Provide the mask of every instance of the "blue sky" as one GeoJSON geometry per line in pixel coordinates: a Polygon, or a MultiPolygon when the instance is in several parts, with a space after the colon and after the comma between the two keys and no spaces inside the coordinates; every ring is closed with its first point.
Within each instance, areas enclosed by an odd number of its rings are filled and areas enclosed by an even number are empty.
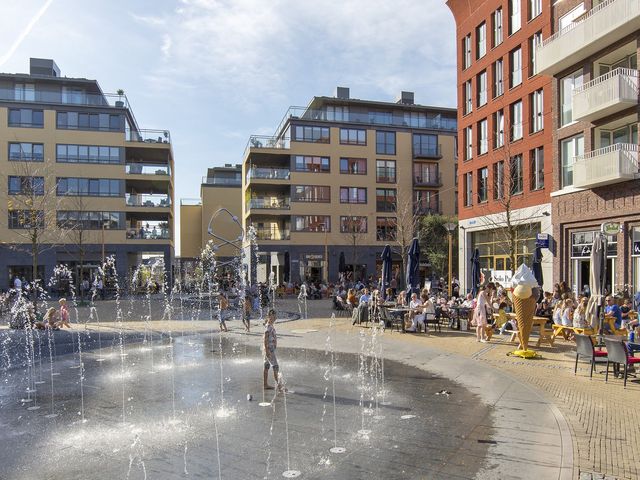
{"type": "Polygon", "coordinates": [[[289,105],[306,105],[314,95],[333,95],[337,85],[350,87],[352,98],[393,101],[401,90],[415,91],[417,104],[456,106],[455,24],[443,0],[68,0],[3,0],[0,4],[0,72],[28,72],[28,57],[54,58],[64,75],[97,79],[106,93],[124,89],[141,127],[171,130],[176,166],[176,199],[198,197],[200,181],[209,166],[240,162],[249,134],[272,134],[289,105]]]}

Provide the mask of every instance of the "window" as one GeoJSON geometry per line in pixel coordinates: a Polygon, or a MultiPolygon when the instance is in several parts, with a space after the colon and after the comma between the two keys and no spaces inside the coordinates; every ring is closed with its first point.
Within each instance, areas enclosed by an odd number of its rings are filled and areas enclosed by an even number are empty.
{"type": "Polygon", "coordinates": [[[531,183],[530,188],[532,191],[539,190],[544,188],[544,152],[543,147],[539,147],[534,149],[530,152],[531,157],[530,160],[530,167],[531,183]]]}
{"type": "Polygon", "coordinates": [[[376,160],[376,182],[381,183],[396,183],[396,161],[390,160],[376,160]]]}
{"type": "Polygon", "coordinates": [[[44,195],[44,177],[36,176],[8,176],[8,193],[11,195],[37,195],[39,196],[44,195]]]}
{"type": "Polygon", "coordinates": [[[478,200],[480,203],[488,201],[488,167],[485,167],[478,170],[478,200]]]}
{"type": "Polygon", "coordinates": [[[44,161],[44,148],[43,144],[25,143],[9,143],[9,161],[23,161],[40,162],[44,161]]]}
{"type": "Polygon", "coordinates": [[[523,193],[523,170],[522,155],[516,155],[510,159],[510,186],[511,194],[514,195],[523,193]]]}
{"type": "Polygon", "coordinates": [[[493,125],[494,129],[493,133],[494,139],[494,148],[501,148],[504,144],[504,110],[497,110],[493,115],[493,125]]]}
{"type": "Polygon", "coordinates": [[[61,177],[57,179],[57,195],[62,196],[91,196],[114,197],[120,197],[124,194],[123,181],[116,179],[79,178],[69,177],[61,177]]]}
{"type": "Polygon", "coordinates": [[[493,98],[503,95],[504,91],[503,74],[503,60],[499,58],[493,65],[493,98]]]}
{"type": "Polygon", "coordinates": [[[438,165],[435,163],[414,163],[413,167],[414,181],[414,185],[421,186],[435,186],[440,185],[441,181],[438,165]]]}
{"type": "Polygon", "coordinates": [[[8,210],[8,229],[29,229],[36,228],[43,229],[45,226],[44,211],[40,210],[8,210]]]}
{"type": "Polygon", "coordinates": [[[16,83],[14,86],[14,99],[18,101],[35,101],[35,84],[31,83],[16,83]]]}
{"type": "Polygon", "coordinates": [[[414,192],[415,198],[415,213],[421,215],[432,215],[440,213],[439,196],[437,191],[425,190],[418,190],[414,192]]]}
{"type": "Polygon", "coordinates": [[[464,131],[465,149],[465,156],[464,160],[470,160],[473,156],[473,130],[471,126],[467,126],[464,131]]]}
{"type": "Polygon", "coordinates": [[[342,157],[344,158],[340,158],[340,174],[366,175],[367,171],[367,158],[346,158],[342,157]]]}
{"type": "Polygon", "coordinates": [[[520,101],[513,103],[510,110],[511,118],[511,140],[513,141],[521,139],[523,137],[522,108],[522,101],[520,101]]]}
{"type": "Polygon", "coordinates": [[[433,134],[413,134],[413,153],[414,157],[440,157],[440,147],[438,143],[438,136],[433,134]]]}
{"type": "Polygon", "coordinates": [[[60,163],[90,163],[113,164],[121,164],[123,159],[122,148],[118,147],[83,145],[59,144],[56,147],[56,161],[60,163]]]}
{"type": "Polygon", "coordinates": [[[76,229],[81,228],[86,230],[119,229],[125,229],[125,212],[101,211],[57,211],[57,224],[59,228],[66,229],[76,229]]]}
{"type": "Polygon", "coordinates": [[[478,59],[483,57],[486,53],[486,22],[481,23],[476,29],[476,58],[478,59]]]}
{"type": "Polygon", "coordinates": [[[586,12],[584,3],[581,3],[570,11],[564,15],[559,19],[559,31],[566,29],[570,29],[572,26],[574,21],[583,14],[586,12]]]}
{"type": "Polygon", "coordinates": [[[330,170],[330,162],[329,157],[309,156],[304,156],[296,155],[294,158],[295,167],[295,171],[302,172],[317,172],[328,173],[330,170]]]}
{"type": "Polygon", "coordinates": [[[472,84],[471,80],[467,80],[464,85],[464,113],[465,115],[471,112],[473,108],[472,91],[472,84]]]}
{"type": "Polygon", "coordinates": [[[529,0],[529,20],[533,19],[539,16],[542,12],[542,0],[529,0]]]}
{"type": "Polygon", "coordinates": [[[638,144],[638,124],[634,122],[630,124],[619,127],[613,130],[603,129],[599,129],[599,133],[598,137],[600,142],[598,148],[602,148],[618,144],[626,144],[630,143],[636,145],[638,144]]]}
{"type": "Polygon", "coordinates": [[[293,216],[293,231],[300,232],[330,232],[330,216],[314,215],[302,215],[300,216],[293,216]]]}
{"type": "Polygon", "coordinates": [[[295,185],[293,188],[293,201],[302,202],[308,202],[317,203],[315,202],[327,203],[331,201],[330,194],[330,186],[304,185],[295,185]]]}
{"type": "Polygon", "coordinates": [[[534,133],[542,130],[544,126],[543,123],[543,90],[541,89],[530,94],[531,127],[531,132],[534,133]]]}
{"type": "Polygon", "coordinates": [[[340,203],[359,204],[367,204],[367,188],[351,187],[340,187],[340,203]]]}
{"type": "Polygon", "coordinates": [[[510,13],[509,32],[509,36],[516,32],[520,30],[521,26],[521,8],[520,4],[521,0],[509,0],[510,13]]]}
{"type": "Polygon", "coordinates": [[[473,202],[472,200],[473,190],[473,176],[472,172],[465,173],[465,187],[464,206],[472,206],[473,202]]]}
{"type": "Polygon", "coordinates": [[[471,34],[465,36],[463,40],[462,46],[463,56],[463,70],[471,66],[472,55],[471,50],[471,34]]]}
{"type": "Polygon", "coordinates": [[[488,152],[488,122],[486,118],[478,122],[478,154],[480,155],[484,154],[488,152]]]}
{"type": "Polygon", "coordinates": [[[503,9],[499,8],[493,13],[492,18],[493,35],[492,42],[492,46],[495,47],[499,45],[503,42],[503,25],[502,10],[503,9]]]}
{"type": "Polygon", "coordinates": [[[379,241],[392,241],[396,239],[397,233],[397,226],[395,218],[387,217],[376,217],[376,239],[379,241]]]}
{"type": "Polygon", "coordinates": [[[583,71],[581,69],[565,77],[560,80],[560,126],[565,126],[573,121],[572,112],[572,95],[575,88],[582,86],[583,82],[583,71]]]}
{"type": "Polygon", "coordinates": [[[120,114],[94,113],[74,112],[57,112],[56,124],[58,129],[68,129],[108,131],[124,131],[124,117],[120,114]]]}
{"type": "Polygon", "coordinates": [[[350,129],[340,128],[340,144],[357,145],[366,145],[366,130],[360,129],[350,129]]]}
{"type": "Polygon", "coordinates": [[[376,189],[376,210],[379,212],[396,212],[396,189],[382,189],[378,188],[380,189],[376,189]]]}
{"type": "Polygon", "coordinates": [[[504,161],[499,161],[493,165],[493,198],[496,200],[501,200],[504,196],[504,161]]]}
{"type": "Polygon", "coordinates": [[[367,233],[367,216],[340,216],[340,233],[367,233]]]}
{"type": "Polygon", "coordinates": [[[510,88],[514,88],[522,83],[522,61],[521,48],[518,48],[510,52],[510,88]]]}
{"type": "Polygon", "coordinates": [[[487,102],[487,71],[483,71],[476,77],[477,81],[477,103],[478,107],[485,105],[487,102]]]}
{"type": "Polygon", "coordinates": [[[330,129],[327,127],[321,127],[309,126],[296,125],[292,126],[293,136],[292,140],[300,142],[321,143],[330,143],[330,129]]]}
{"type": "Polygon", "coordinates": [[[378,154],[395,155],[396,151],[396,136],[395,132],[377,131],[376,134],[376,153],[378,154]]]}
{"type": "Polygon", "coordinates": [[[536,56],[536,52],[539,47],[542,43],[542,32],[540,31],[531,36],[529,40],[529,53],[528,78],[536,74],[536,67],[535,62],[536,56]]]}
{"type": "Polygon", "coordinates": [[[25,108],[21,109],[10,108],[8,111],[8,127],[19,127],[42,128],[44,127],[44,117],[43,110],[38,110],[25,108]]]}
{"type": "Polygon", "coordinates": [[[573,185],[573,168],[575,157],[584,153],[584,138],[582,134],[575,136],[561,141],[561,189],[573,185]]]}
{"type": "Polygon", "coordinates": [[[326,108],[326,116],[327,120],[332,121],[349,121],[349,106],[340,106],[328,105],[326,108]]]}

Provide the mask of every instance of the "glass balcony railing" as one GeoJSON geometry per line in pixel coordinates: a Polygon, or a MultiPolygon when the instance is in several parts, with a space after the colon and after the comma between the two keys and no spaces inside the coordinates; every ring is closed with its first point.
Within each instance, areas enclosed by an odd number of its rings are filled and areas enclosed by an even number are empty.
{"type": "Polygon", "coordinates": [[[259,240],[290,240],[290,233],[288,229],[279,230],[275,229],[256,229],[256,238],[259,240]]]}
{"type": "Polygon", "coordinates": [[[223,185],[240,186],[242,183],[241,178],[221,177],[202,177],[202,184],[215,185],[223,185]]]}
{"type": "Polygon", "coordinates": [[[418,173],[414,173],[414,186],[431,186],[436,187],[442,185],[442,177],[441,173],[437,172],[433,172],[429,171],[429,172],[418,173]]]}
{"type": "Polygon", "coordinates": [[[131,194],[127,193],[125,196],[126,205],[134,207],[161,207],[166,208],[170,207],[171,203],[171,199],[168,195],[160,194],[131,194]]]}
{"type": "Polygon", "coordinates": [[[290,170],[286,168],[264,168],[252,167],[247,173],[247,184],[250,179],[265,179],[284,180],[288,180],[290,177],[290,170]]]}
{"type": "Polygon", "coordinates": [[[251,135],[245,149],[245,157],[250,148],[267,149],[290,149],[290,138],[286,137],[278,136],[269,136],[251,135]]]}
{"type": "Polygon", "coordinates": [[[93,93],[53,91],[42,91],[18,88],[0,88],[0,101],[20,102],[29,103],[40,103],[85,106],[111,107],[120,108],[131,108],[126,95],[122,95],[106,93],[103,94],[93,93]]]}
{"type": "Polygon", "coordinates": [[[428,146],[424,146],[420,147],[414,145],[413,154],[413,158],[441,158],[442,156],[441,150],[441,145],[428,146]]]}
{"type": "Polygon", "coordinates": [[[127,227],[126,238],[130,240],[167,240],[171,239],[171,234],[167,226],[166,222],[146,222],[138,225],[134,225],[128,228],[127,227]]]}
{"type": "Polygon", "coordinates": [[[137,130],[128,130],[126,133],[126,141],[131,142],[158,144],[171,144],[170,132],[167,130],[139,129],[137,130]]]}
{"type": "Polygon", "coordinates": [[[263,198],[253,198],[249,200],[248,205],[249,209],[290,209],[290,199],[283,197],[265,197],[263,198]]]}
{"type": "Polygon", "coordinates": [[[426,202],[420,201],[416,203],[415,208],[415,213],[419,215],[437,215],[442,213],[442,201],[432,201],[426,202]]]}
{"type": "Polygon", "coordinates": [[[133,164],[126,164],[126,173],[129,174],[152,175],[162,175],[167,176],[170,174],[170,170],[169,166],[164,165],[152,165],[146,164],[137,163],[133,164]]]}

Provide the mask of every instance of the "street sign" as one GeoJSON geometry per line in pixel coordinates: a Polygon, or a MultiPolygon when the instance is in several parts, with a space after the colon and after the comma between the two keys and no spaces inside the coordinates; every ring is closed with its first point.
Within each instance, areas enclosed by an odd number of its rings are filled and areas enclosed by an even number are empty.
{"type": "Polygon", "coordinates": [[[536,237],[536,247],[545,248],[549,249],[550,243],[550,235],[546,233],[538,233],[536,237]]]}

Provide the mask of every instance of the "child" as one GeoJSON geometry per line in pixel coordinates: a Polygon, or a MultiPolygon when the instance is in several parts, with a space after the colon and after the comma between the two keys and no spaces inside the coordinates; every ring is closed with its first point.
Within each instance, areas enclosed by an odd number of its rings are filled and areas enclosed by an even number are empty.
{"type": "Polygon", "coordinates": [[[51,328],[55,330],[59,330],[56,320],[57,311],[54,307],[50,307],[47,311],[44,316],[42,321],[35,324],[36,328],[39,329],[51,328]]]}
{"type": "Polygon", "coordinates": [[[245,297],[244,302],[242,317],[242,321],[246,332],[250,332],[250,316],[252,309],[252,301],[251,297],[248,292],[245,297]]]}
{"type": "Polygon", "coordinates": [[[263,353],[264,359],[263,382],[263,388],[266,390],[275,388],[268,384],[268,375],[269,367],[273,368],[273,373],[276,384],[279,390],[281,389],[279,382],[279,367],[276,354],[277,344],[277,336],[274,324],[276,320],[276,315],[275,310],[270,309],[267,315],[267,319],[263,339],[263,353]]]}
{"type": "Polygon", "coordinates": [[[571,327],[573,324],[574,307],[573,300],[568,297],[564,302],[564,307],[562,311],[561,322],[563,326],[571,327]]]}
{"type": "Polygon", "coordinates": [[[227,310],[229,306],[229,303],[224,293],[220,293],[219,296],[219,308],[220,306],[219,323],[221,332],[228,332],[228,330],[224,316],[224,310],[227,310]]]}
{"type": "Polygon", "coordinates": [[[586,309],[588,301],[586,297],[582,297],[574,313],[573,318],[573,326],[576,328],[585,328],[589,327],[586,320],[586,309]]]}
{"type": "Polygon", "coordinates": [[[70,328],[69,317],[69,313],[66,304],[66,298],[60,298],[59,301],[60,308],[59,309],[59,318],[58,327],[65,327],[70,328]]]}

